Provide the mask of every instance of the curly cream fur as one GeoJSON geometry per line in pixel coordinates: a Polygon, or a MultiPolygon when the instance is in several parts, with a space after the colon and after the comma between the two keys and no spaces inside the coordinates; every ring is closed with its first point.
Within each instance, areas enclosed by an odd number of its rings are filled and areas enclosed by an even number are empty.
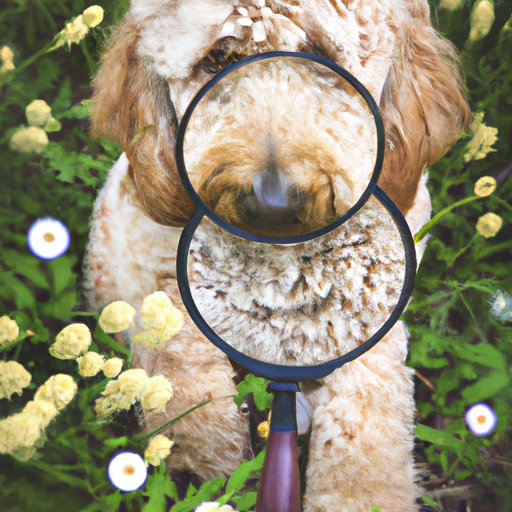
{"type": "MultiPolygon", "coordinates": [[[[94,86],[93,131],[120,140],[125,153],[113,168],[96,205],[85,267],[87,297],[94,308],[122,298],[138,308],[144,296],[158,289],[166,292],[187,317],[184,329],[159,352],[137,347],[135,363],[153,374],[165,374],[172,382],[176,393],[163,414],[145,417],[150,429],[210,396],[220,398],[235,393],[230,362],[197,331],[180,302],[175,276],[175,259],[180,230],[195,208],[179,180],[174,159],[174,140],[177,124],[195,93],[220,69],[245,56],[274,49],[322,54],[352,72],[380,103],[387,136],[387,149],[380,184],[401,209],[415,233],[430,217],[430,202],[423,171],[442,155],[468,122],[469,112],[463,97],[454,49],[431,28],[427,0],[267,0],[265,7],[253,0],[132,0],[131,9],[112,37],[94,86]],[[246,8],[254,26],[237,22],[246,8]]],[[[396,302],[403,276],[403,259],[396,229],[381,206],[373,200],[348,223],[318,240],[295,246],[262,246],[234,238],[204,220],[192,245],[191,262],[195,298],[214,327],[235,345],[265,360],[310,364],[345,352],[379,329],[396,302]]],[[[300,225],[315,229],[347,208],[366,186],[375,149],[374,123],[364,104],[347,88],[299,64],[271,63],[232,75],[224,84],[237,94],[206,97],[190,125],[187,156],[192,177],[216,211],[243,227],[249,220],[235,199],[252,193],[269,161],[277,170],[281,191],[299,190],[308,201],[299,214],[300,225]],[[209,108],[216,112],[217,123],[208,122],[209,108]],[[237,103],[239,97],[250,99],[248,108],[237,103]]],[[[412,456],[413,434],[412,374],[405,365],[407,342],[404,326],[399,323],[373,350],[320,381],[303,383],[301,389],[311,408],[311,438],[304,511],[367,512],[371,504],[393,512],[413,511],[417,494],[412,456]]],[[[247,418],[227,399],[220,399],[184,418],[168,430],[175,443],[167,466],[192,472],[204,479],[231,473],[249,452],[247,418]]]]}

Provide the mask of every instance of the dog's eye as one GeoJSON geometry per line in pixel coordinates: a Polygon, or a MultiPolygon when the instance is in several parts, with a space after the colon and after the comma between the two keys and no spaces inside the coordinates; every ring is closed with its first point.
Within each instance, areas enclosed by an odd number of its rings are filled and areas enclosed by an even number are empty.
{"type": "Polygon", "coordinates": [[[224,47],[218,47],[211,50],[200,63],[203,70],[210,74],[216,74],[218,73],[231,64],[239,60],[243,57],[234,49],[232,41],[226,40],[224,42],[224,47]]]}
{"type": "Polygon", "coordinates": [[[208,53],[202,62],[202,66],[205,71],[210,74],[216,74],[220,71],[225,67],[225,61],[227,56],[227,52],[223,49],[219,48],[215,48],[208,53]]]}

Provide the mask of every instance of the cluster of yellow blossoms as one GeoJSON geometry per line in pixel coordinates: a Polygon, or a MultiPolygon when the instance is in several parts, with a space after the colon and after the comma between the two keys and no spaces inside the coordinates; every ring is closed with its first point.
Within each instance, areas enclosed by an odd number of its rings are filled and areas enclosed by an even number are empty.
{"type": "Polygon", "coordinates": [[[77,361],[79,374],[83,377],[92,377],[103,371],[104,375],[109,378],[114,378],[120,373],[123,365],[123,360],[116,357],[106,360],[104,356],[88,350],[92,340],[92,336],[88,327],[84,324],[75,323],[67,326],[57,335],[55,343],[50,347],[49,351],[51,355],[59,359],[67,360],[74,359],[77,361]]]}
{"type": "Polygon", "coordinates": [[[158,291],[146,297],[143,301],[141,309],[141,321],[144,331],[135,335],[132,341],[142,343],[146,346],[152,348],[161,348],[166,342],[180,331],[184,325],[184,315],[180,310],[173,306],[172,302],[163,291],[158,291]]]}
{"type": "MultiPolygon", "coordinates": [[[[184,314],[173,305],[171,301],[164,292],[158,291],[144,298],[141,308],[140,322],[144,330],[131,338],[134,343],[141,343],[150,348],[161,348],[170,339],[180,331],[184,325],[184,314]]],[[[116,301],[105,307],[100,315],[99,324],[103,331],[107,333],[116,333],[128,329],[134,322],[136,310],[125,301],[116,301]]]]}
{"type": "Polygon", "coordinates": [[[36,392],[33,400],[28,402],[21,412],[0,420],[0,453],[9,453],[20,459],[25,460],[29,459],[34,453],[43,436],[45,429],[64,407],[70,403],[77,391],[77,386],[70,375],[58,374],[49,378],[36,392]]]}
{"type": "Polygon", "coordinates": [[[96,4],[86,9],[83,13],[76,17],[70,22],[66,24],[66,26],[56,37],[56,43],[49,51],[54,50],[66,44],[70,47],[73,43],[77,44],[86,36],[90,29],[95,27],[101,23],[104,16],[104,9],[96,4]]]}
{"type": "MultiPolygon", "coordinates": [[[[21,127],[11,138],[11,147],[16,150],[25,152],[42,153],[49,141],[47,132],[55,132],[61,130],[61,123],[51,116],[51,109],[44,100],[36,99],[26,109],[28,127],[21,127]]],[[[104,12],[102,7],[96,5],[88,8],[81,14],[72,20],[54,39],[55,43],[47,51],[52,51],[66,44],[70,47],[72,43],[79,43],[91,29],[97,26],[103,19],[104,12]]],[[[15,69],[12,50],[5,45],[0,51],[0,57],[2,64],[0,71],[2,73],[15,69]]]]}
{"type": "Polygon", "coordinates": [[[143,408],[148,411],[159,412],[163,411],[167,403],[173,395],[173,391],[171,383],[163,376],[156,376],[149,378],[145,370],[141,369],[130,369],[121,373],[117,379],[109,382],[102,394],[103,396],[96,400],[95,410],[98,417],[103,420],[107,419],[122,410],[128,410],[136,401],[140,401],[143,408]]]}
{"type": "Polygon", "coordinates": [[[42,153],[49,141],[47,132],[61,131],[61,123],[52,117],[50,106],[43,100],[38,99],[31,102],[25,109],[25,113],[29,127],[23,127],[11,137],[11,147],[16,150],[27,152],[42,153]]]}

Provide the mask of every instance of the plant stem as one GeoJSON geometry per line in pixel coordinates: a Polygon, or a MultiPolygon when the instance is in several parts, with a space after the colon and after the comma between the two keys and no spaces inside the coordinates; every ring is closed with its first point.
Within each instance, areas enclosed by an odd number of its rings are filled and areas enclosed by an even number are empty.
{"type": "Polygon", "coordinates": [[[469,203],[482,198],[482,197],[475,195],[456,202],[449,206],[445,208],[438,213],[415,235],[414,240],[415,245],[424,238],[433,227],[434,225],[438,223],[440,219],[455,208],[464,204],[469,203]]]}
{"type": "Polygon", "coordinates": [[[0,87],[7,84],[18,74],[33,63],[40,57],[49,51],[56,43],[57,35],[41,49],[30,57],[25,60],[18,66],[13,70],[3,74],[3,76],[0,76],[0,87]]]}
{"type": "Polygon", "coordinates": [[[165,423],[159,427],[148,433],[142,433],[134,437],[134,441],[143,441],[148,438],[164,430],[181,419],[195,410],[204,406],[213,401],[215,401],[230,398],[232,398],[236,395],[229,395],[222,397],[213,399],[209,399],[197,405],[186,411],[170,421],[165,423]]]}

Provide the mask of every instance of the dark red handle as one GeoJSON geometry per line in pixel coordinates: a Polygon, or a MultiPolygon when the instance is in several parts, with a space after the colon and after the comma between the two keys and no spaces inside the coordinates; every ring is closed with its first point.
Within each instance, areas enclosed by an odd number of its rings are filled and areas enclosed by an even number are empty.
{"type": "Polygon", "coordinates": [[[270,431],[267,447],[267,452],[262,475],[259,487],[255,512],[300,512],[300,487],[297,448],[297,430],[289,432],[282,432],[270,431]]]}
{"type": "Polygon", "coordinates": [[[255,508],[255,512],[300,512],[300,485],[297,446],[296,401],[295,392],[297,388],[295,384],[271,383],[269,387],[273,390],[274,394],[272,409],[272,417],[266,455],[255,508]]]}

